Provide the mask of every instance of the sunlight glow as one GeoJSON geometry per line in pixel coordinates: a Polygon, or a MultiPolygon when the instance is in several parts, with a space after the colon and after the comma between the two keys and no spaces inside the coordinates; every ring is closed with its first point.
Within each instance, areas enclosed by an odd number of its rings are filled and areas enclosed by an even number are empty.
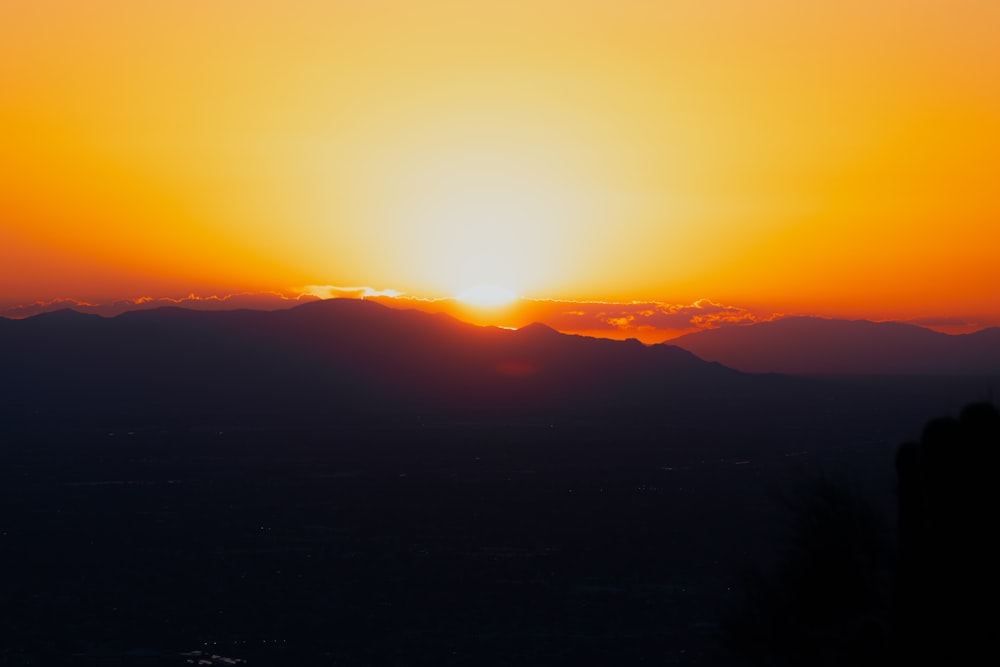
{"type": "Polygon", "coordinates": [[[471,305],[484,308],[496,308],[508,305],[518,299],[518,296],[509,290],[493,285],[478,285],[463,291],[455,297],[459,301],[471,305]]]}
{"type": "Polygon", "coordinates": [[[0,3],[0,308],[63,298],[94,302],[125,298],[282,291],[317,285],[316,295],[372,297],[389,289],[424,299],[440,299],[476,285],[501,285],[517,294],[579,301],[718,301],[775,312],[971,322],[996,322],[1000,205],[994,175],[1000,172],[1000,2],[985,0],[798,2],[672,2],[391,0],[364,2],[33,0],[0,3]]]}
{"type": "MultiPolygon", "coordinates": [[[[633,218],[628,188],[615,186],[613,166],[627,161],[598,120],[545,91],[553,88],[526,75],[515,84],[497,72],[486,84],[462,77],[462,85],[429,86],[412,99],[370,117],[352,133],[352,142],[340,142],[327,158],[331,165],[351,154],[351,169],[340,173],[326,196],[331,206],[346,207],[346,215],[331,209],[327,217],[368,221],[362,229],[383,229],[375,248],[389,284],[407,285],[406,291],[431,297],[458,293],[474,284],[496,284],[519,293],[553,290],[560,281],[600,259],[600,253],[615,244],[612,221],[633,218]]],[[[320,236],[316,248],[327,256],[336,239],[320,236]]]]}

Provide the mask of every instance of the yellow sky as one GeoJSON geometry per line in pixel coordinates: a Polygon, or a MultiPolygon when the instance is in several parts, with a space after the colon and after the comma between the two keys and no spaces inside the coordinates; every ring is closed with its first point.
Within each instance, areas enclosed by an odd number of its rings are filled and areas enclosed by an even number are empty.
{"type": "Polygon", "coordinates": [[[532,297],[593,300],[713,301],[775,311],[883,318],[953,316],[1000,322],[1000,38],[1000,4],[992,0],[803,2],[790,0],[610,1],[221,1],[6,0],[0,10],[0,303],[67,297],[83,299],[290,289],[305,285],[365,285],[427,297],[454,295],[476,284],[493,284],[532,297]]]}

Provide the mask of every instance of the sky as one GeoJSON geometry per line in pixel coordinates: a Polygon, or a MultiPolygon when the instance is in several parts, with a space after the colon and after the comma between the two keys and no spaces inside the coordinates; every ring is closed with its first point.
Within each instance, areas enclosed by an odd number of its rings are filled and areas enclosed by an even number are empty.
{"type": "Polygon", "coordinates": [[[842,0],[831,4],[785,0],[532,0],[316,1],[264,0],[5,0],[0,15],[0,315],[28,314],[50,304],[246,303],[249,296],[286,305],[317,296],[356,295],[457,312],[477,321],[512,324],[537,316],[571,330],[623,335],[640,329],[647,340],[695,327],[748,322],[789,314],[914,321],[959,331],[1000,324],[1000,27],[1000,4],[992,0],[842,0]],[[478,309],[449,298],[485,284],[524,297],[506,308],[478,309]]]}

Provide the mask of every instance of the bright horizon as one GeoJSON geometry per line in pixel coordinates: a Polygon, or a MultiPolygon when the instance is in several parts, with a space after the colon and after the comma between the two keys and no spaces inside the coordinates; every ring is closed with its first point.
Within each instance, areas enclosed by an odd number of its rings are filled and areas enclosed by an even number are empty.
{"type": "Polygon", "coordinates": [[[443,308],[472,321],[515,325],[532,316],[598,335],[660,337],[687,329],[797,314],[913,322],[959,331],[1000,325],[1000,202],[994,181],[1000,167],[1000,5],[984,0],[811,3],[710,1],[624,2],[301,2],[199,0],[135,3],[36,0],[0,5],[0,310],[9,316],[41,302],[109,304],[117,300],[202,298],[251,294],[357,296],[443,308]],[[456,307],[453,299],[477,288],[492,308],[456,307]],[[504,306],[504,292],[524,298],[504,306]]]}

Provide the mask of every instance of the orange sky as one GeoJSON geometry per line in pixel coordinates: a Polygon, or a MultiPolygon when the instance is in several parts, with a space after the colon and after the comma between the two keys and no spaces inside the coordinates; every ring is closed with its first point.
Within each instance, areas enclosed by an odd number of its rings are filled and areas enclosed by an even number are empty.
{"type": "Polygon", "coordinates": [[[476,284],[495,284],[528,297],[588,302],[654,302],[692,309],[699,299],[754,314],[801,313],[879,319],[954,318],[980,325],[1000,323],[1000,5],[992,0],[844,0],[834,3],[716,0],[344,1],[184,0],[157,2],[14,0],[0,6],[0,309],[63,297],[87,301],[265,291],[293,295],[306,285],[368,286],[424,298],[450,297],[476,284]]]}

